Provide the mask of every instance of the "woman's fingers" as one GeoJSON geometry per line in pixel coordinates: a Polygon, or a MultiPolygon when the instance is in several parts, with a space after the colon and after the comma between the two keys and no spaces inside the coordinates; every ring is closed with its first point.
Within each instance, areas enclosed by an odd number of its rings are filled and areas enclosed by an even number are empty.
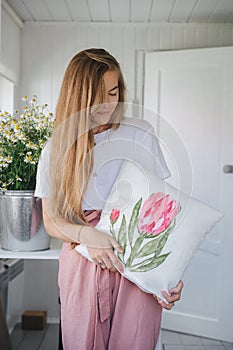
{"type": "Polygon", "coordinates": [[[184,286],[183,281],[180,280],[177,285],[177,286],[169,290],[169,293],[172,294],[178,294],[180,298],[182,290],[184,286]]]}
{"type": "Polygon", "coordinates": [[[176,286],[176,287],[170,289],[168,293],[164,291],[161,292],[161,293],[167,302],[167,303],[158,297],[154,296],[163,308],[164,308],[168,310],[172,309],[172,308],[175,304],[175,302],[180,300],[183,287],[183,282],[180,280],[176,286]]]}
{"type": "Polygon", "coordinates": [[[110,240],[111,244],[116,251],[120,253],[123,253],[123,249],[122,248],[119,244],[114,238],[110,238],[110,240]]]}
{"type": "MultiPolygon", "coordinates": [[[[99,261],[101,261],[104,263],[105,267],[114,272],[117,272],[118,269],[121,272],[125,271],[124,270],[122,265],[117,257],[112,250],[113,249],[109,249],[107,250],[106,250],[99,255],[101,255],[101,259],[100,257],[99,261]]],[[[98,261],[98,259],[96,260],[98,261]]],[[[100,267],[102,267],[101,265],[100,267]]]]}
{"type": "Polygon", "coordinates": [[[88,252],[90,256],[96,265],[102,268],[107,268],[112,271],[115,272],[119,271],[122,272],[124,271],[123,267],[120,261],[114,253],[112,249],[111,248],[105,249],[101,249],[88,247],[88,252]]]}
{"type": "Polygon", "coordinates": [[[158,303],[165,309],[170,310],[174,307],[175,303],[173,302],[169,302],[167,299],[167,292],[166,294],[166,298],[165,295],[164,296],[163,291],[162,293],[163,295],[167,301],[167,302],[164,301],[160,298],[155,295],[153,295],[156,300],[157,298],[158,303]]]}
{"type": "Polygon", "coordinates": [[[92,257],[93,262],[98,266],[103,269],[107,268],[106,267],[106,266],[103,260],[99,259],[100,260],[93,258],[92,257]]]}
{"type": "Polygon", "coordinates": [[[155,296],[157,295],[154,295],[155,299],[157,299],[158,303],[165,309],[170,310],[173,308],[174,304],[175,303],[168,303],[168,304],[163,301],[163,300],[158,297],[155,296]]]}
{"type": "Polygon", "coordinates": [[[124,269],[120,261],[114,253],[113,250],[109,250],[109,253],[108,251],[109,258],[114,268],[115,268],[122,273],[124,272],[124,269]]]}
{"type": "MultiPolygon", "coordinates": [[[[123,249],[114,238],[103,232],[93,229],[95,228],[90,229],[89,226],[86,230],[86,237],[84,237],[84,233],[80,240],[82,242],[83,237],[87,239],[83,241],[87,246],[88,252],[93,261],[100,267],[103,268],[105,267],[112,271],[116,272],[118,270],[122,273],[124,269],[120,261],[114,252],[114,248],[118,253],[123,253],[123,249]]],[[[83,233],[85,227],[81,232],[83,233]]]]}
{"type": "Polygon", "coordinates": [[[108,269],[113,272],[117,272],[116,268],[111,264],[108,258],[106,259],[104,256],[100,261],[96,260],[94,261],[98,267],[100,267],[102,269],[108,269]]]}
{"type": "Polygon", "coordinates": [[[117,271],[113,264],[112,263],[112,262],[108,256],[104,257],[103,256],[103,261],[107,269],[111,270],[113,272],[117,272],[117,271]]]}
{"type": "Polygon", "coordinates": [[[168,303],[173,303],[178,300],[180,299],[177,299],[177,295],[176,294],[174,295],[170,295],[166,292],[165,291],[161,291],[161,293],[168,303]]]}

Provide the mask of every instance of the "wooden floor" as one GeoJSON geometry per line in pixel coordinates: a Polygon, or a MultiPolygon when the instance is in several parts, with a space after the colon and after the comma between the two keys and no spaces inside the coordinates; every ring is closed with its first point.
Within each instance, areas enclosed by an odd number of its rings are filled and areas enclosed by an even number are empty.
{"type": "MultiPolygon", "coordinates": [[[[17,324],[14,329],[11,335],[11,339],[13,350],[58,350],[58,344],[59,324],[48,324],[43,331],[26,331],[21,329],[21,324],[17,324]]],[[[209,339],[185,334],[162,330],[162,345],[163,350],[233,350],[233,344],[216,340],[209,339]]],[[[76,349],[79,350],[86,350],[84,349],[76,349]]]]}

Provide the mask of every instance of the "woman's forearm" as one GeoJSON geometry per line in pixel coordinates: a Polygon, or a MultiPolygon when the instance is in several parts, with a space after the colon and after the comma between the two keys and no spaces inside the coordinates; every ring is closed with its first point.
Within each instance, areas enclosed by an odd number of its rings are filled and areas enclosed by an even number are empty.
{"type": "Polygon", "coordinates": [[[82,243],[90,247],[98,249],[110,249],[115,248],[122,252],[122,249],[117,241],[109,234],[105,232],[98,230],[90,225],[86,224],[87,225],[73,224],[68,222],[64,219],[59,217],[54,218],[51,212],[48,199],[43,199],[42,201],[44,224],[46,229],[49,235],[53,237],[58,238],[64,241],[69,242],[82,243]]]}
{"type": "Polygon", "coordinates": [[[83,227],[83,225],[73,224],[69,223],[63,219],[60,218],[54,219],[49,213],[48,199],[42,199],[43,217],[44,225],[46,230],[49,235],[55,238],[57,238],[66,242],[73,242],[80,243],[79,238],[80,240],[80,231],[83,227]]]}
{"type": "Polygon", "coordinates": [[[100,231],[96,229],[90,225],[83,225],[73,224],[68,222],[64,219],[60,218],[55,218],[50,214],[49,207],[49,199],[42,199],[43,214],[44,224],[47,231],[49,235],[53,237],[58,238],[66,242],[82,243],[86,245],[91,258],[99,267],[99,261],[104,261],[106,267],[112,271],[117,272],[116,267],[119,271],[123,272],[123,268],[121,263],[113,251],[115,250],[122,254],[123,250],[119,244],[112,236],[107,233],[100,231]]]}

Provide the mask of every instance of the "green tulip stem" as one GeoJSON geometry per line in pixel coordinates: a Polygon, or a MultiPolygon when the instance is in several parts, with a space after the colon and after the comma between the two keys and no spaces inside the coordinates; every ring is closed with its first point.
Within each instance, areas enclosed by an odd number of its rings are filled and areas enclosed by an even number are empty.
{"type": "Polygon", "coordinates": [[[110,228],[110,232],[112,235],[115,240],[116,238],[116,236],[114,228],[114,224],[111,224],[110,228]]]}

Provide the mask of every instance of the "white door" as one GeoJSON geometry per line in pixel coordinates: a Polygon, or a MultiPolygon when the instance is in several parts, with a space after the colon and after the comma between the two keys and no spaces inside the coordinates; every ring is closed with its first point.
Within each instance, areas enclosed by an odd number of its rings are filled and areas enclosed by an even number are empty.
{"type": "MultiPolygon", "coordinates": [[[[166,159],[172,172],[172,176],[169,182],[188,192],[193,185],[192,196],[221,211],[224,215],[222,221],[211,231],[193,259],[184,276],[185,286],[182,299],[171,312],[165,312],[163,318],[163,328],[178,331],[229,341],[233,342],[233,182],[233,173],[224,173],[223,168],[225,164],[233,165],[233,47],[171,51],[146,53],[145,60],[144,105],[145,109],[144,118],[150,121],[154,126],[162,143],[166,159]],[[155,111],[159,118],[150,111],[155,111]]],[[[232,171],[231,166],[225,170],[232,171]]]]}

